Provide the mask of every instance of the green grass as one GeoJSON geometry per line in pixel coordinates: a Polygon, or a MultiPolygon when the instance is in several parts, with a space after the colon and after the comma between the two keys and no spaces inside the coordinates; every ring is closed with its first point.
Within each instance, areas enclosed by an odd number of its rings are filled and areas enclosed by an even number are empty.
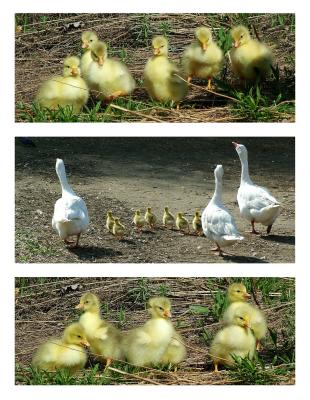
{"type": "Polygon", "coordinates": [[[21,249],[22,256],[17,257],[19,262],[30,262],[33,256],[40,256],[49,257],[56,256],[57,252],[55,248],[46,243],[41,241],[40,238],[36,237],[33,232],[28,231],[24,230],[16,230],[15,235],[15,244],[17,255],[21,249]]]}

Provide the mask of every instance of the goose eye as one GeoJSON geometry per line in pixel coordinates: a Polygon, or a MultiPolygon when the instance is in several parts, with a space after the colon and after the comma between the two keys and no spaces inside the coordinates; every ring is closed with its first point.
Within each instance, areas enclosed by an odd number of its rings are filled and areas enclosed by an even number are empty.
{"type": "Polygon", "coordinates": [[[81,335],[77,335],[77,336],[80,340],[82,338],[81,335]]]}
{"type": "Polygon", "coordinates": [[[164,310],[163,307],[159,307],[161,306],[157,307],[162,311],[164,310]]]}

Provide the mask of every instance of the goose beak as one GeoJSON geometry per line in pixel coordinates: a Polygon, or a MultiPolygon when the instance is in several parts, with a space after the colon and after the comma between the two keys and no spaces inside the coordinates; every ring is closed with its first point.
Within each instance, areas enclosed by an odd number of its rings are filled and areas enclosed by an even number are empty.
{"type": "Polygon", "coordinates": [[[165,318],[171,318],[171,316],[172,316],[170,311],[168,310],[166,310],[163,314],[165,318]]]}
{"type": "Polygon", "coordinates": [[[88,49],[89,46],[88,43],[84,42],[82,44],[82,48],[84,49],[88,49]]]}
{"type": "Polygon", "coordinates": [[[155,48],[153,51],[154,55],[159,55],[160,53],[160,49],[159,48],[155,48]]]}
{"type": "Polygon", "coordinates": [[[90,345],[88,341],[86,340],[84,340],[80,343],[85,347],[90,347],[90,345]]]}
{"type": "Polygon", "coordinates": [[[232,142],[233,145],[236,149],[239,145],[239,144],[235,142],[232,142]]]}
{"type": "Polygon", "coordinates": [[[71,73],[72,76],[74,77],[78,75],[78,69],[76,68],[72,68],[71,73]]]}
{"type": "Polygon", "coordinates": [[[75,309],[83,309],[83,305],[81,304],[79,304],[75,306],[75,309]]]}
{"type": "Polygon", "coordinates": [[[203,43],[202,47],[203,51],[207,51],[208,47],[209,46],[205,43],[203,43]]]}
{"type": "Polygon", "coordinates": [[[243,299],[247,299],[246,300],[251,298],[251,295],[248,293],[244,293],[243,297],[245,298],[243,299]]]}
{"type": "Polygon", "coordinates": [[[233,47],[238,48],[240,46],[240,42],[239,41],[235,41],[233,45],[233,47]]]}

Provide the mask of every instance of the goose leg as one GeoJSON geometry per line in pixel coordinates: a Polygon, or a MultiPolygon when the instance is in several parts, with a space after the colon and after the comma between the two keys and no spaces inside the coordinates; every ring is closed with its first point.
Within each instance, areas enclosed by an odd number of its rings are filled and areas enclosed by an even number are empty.
{"type": "Polygon", "coordinates": [[[252,231],[249,233],[255,234],[259,234],[259,232],[255,230],[255,225],[254,227],[255,221],[253,220],[251,221],[252,231]]]}
{"type": "Polygon", "coordinates": [[[113,358],[107,358],[106,361],[105,369],[103,370],[107,370],[108,368],[111,364],[113,360],[111,359],[113,358]]]}
{"type": "Polygon", "coordinates": [[[272,224],[268,226],[267,229],[267,234],[269,234],[271,232],[272,224]]]}
{"type": "Polygon", "coordinates": [[[211,81],[212,81],[211,78],[208,78],[208,81],[207,90],[212,90],[212,86],[211,81]]]}
{"type": "Polygon", "coordinates": [[[80,232],[77,236],[76,242],[74,247],[78,247],[79,241],[81,235],[80,232]]]}
{"type": "Polygon", "coordinates": [[[214,362],[214,373],[219,373],[218,367],[218,363],[214,362]]]}
{"type": "Polygon", "coordinates": [[[220,257],[222,254],[223,256],[223,252],[219,245],[216,243],[217,247],[216,248],[212,248],[211,251],[218,252],[219,252],[220,257]]]}
{"type": "Polygon", "coordinates": [[[256,349],[258,352],[261,348],[261,344],[259,339],[256,339],[256,349]]]}
{"type": "Polygon", "coordinates": [[[192,76],[188,76],[187,81],[189,84],[192,80],[192,76]]]}

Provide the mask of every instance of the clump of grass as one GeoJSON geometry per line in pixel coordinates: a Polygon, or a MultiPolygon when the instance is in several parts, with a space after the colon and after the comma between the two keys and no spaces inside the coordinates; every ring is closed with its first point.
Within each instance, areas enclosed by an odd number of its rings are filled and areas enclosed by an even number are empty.
{"type": "Polygon", "coordinates": [[[129,295],[133,298],[134,303],[144,303],[149,299],[150,295],[150,291],[148,286],[148,282],[149,283],[147,278],[140,278],[137,283],[137,286],[133,288],[128,291],[129,295]]]}
{"type": "Polygon", "coordinates": [[[51,246],[44,242],[41,242],[40,239],[35,236],[32,232],[16,230],[15,235],[15,243],[18,254],[19,249],[21,249],[22,256],[18,260],[22,262],[27,262],[31,260],[34,255],[37,255],[51,257],[56,255],[56,250],[51,246]]]}

